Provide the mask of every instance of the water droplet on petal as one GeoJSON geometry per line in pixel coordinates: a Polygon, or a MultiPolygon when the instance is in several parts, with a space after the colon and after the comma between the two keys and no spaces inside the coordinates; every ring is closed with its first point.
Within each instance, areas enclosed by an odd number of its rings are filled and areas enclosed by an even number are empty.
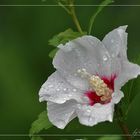
{"type": "Polygon", "coordinates": [[[62,89],[65,91],[67,91],[67,88],[62,89]]]}
{"type": "Polygon", "coordinates": [[[90,113],[92,111],[89,109],[87,109],[87,112],[90,113]]]}
{"type": "Polygon", "coordinates": [[[78,91],[76,90],[78,89],[73,89],[74,92],[78,91]]]}
{"type": "Polygon", "coordinates": [[[108,60],[107,56],[104,55],[103,58],[104,61],[107,61],[108,60]]]}
{"type": "Polygon", "coordinates": [[[60,89],[58,88],[55,90],[60,91],[60,89]]]}
{"type": "Polygon", "coordinates": [[[68,94],[68,97],[72,97],[72,95],[70,94],[68,94]]]}

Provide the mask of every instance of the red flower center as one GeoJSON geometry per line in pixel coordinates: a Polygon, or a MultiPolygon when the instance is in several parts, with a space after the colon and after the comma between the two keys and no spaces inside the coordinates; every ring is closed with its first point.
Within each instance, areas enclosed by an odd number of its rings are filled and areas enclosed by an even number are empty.
{"type": "MultiPolygon", "coordinates": [[[[92,91],[90,90],[85,93],[85,94],[89,99],[89,104],[92,106],[97,103],[105,104],[110,102],[111,100],[111,99],[107,101],[102,101],[101,98],[103,96],[98,96],[95,91],[92,91]]],[[[104,76],[102,77],[101,78],[107,86],[108,88],[114,91],[114,81],[116,77],[116,75],[114,75],[109,78],[104,76]]]]}

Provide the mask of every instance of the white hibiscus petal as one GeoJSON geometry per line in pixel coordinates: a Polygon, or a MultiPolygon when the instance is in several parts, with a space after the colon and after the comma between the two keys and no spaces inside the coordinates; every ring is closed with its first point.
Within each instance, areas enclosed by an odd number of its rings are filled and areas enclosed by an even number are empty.
{"type": "Polygon", "coordinates": [[[48,116],[49,120],[53,123],[52,124],[61,129],[65,129],[64,128],[70,121],[76,117],[75,110],[76,102],[71,100],[63,104],[58,104],[50,102],[47,103],[48,116]]]}
{"type": "Polygon", "coordinates": [[[116,75],[117,76],[121,71],[121,62],[120,58],[112,58],[111,61],[111,73],[112,75],[116,75]]]}
{"type": "Polygon", "coordinates": [[[62,44],[58,46],[60,48],[56,54],[53,60],[53,63],[54,67],[60,71],[68,73],[70,73],[77,72],[75,71],[81,67],[81,61],[77,54],[76,50],[75,52],[75,46],[76,48],[75,44],[71,41],[72,42],[69,42],[64,45],[62,45],[62,44]]]}
{"type": "Polygon", "coordinates": [[[61,75],[57,70],[56,72],[54,72],[42,86],[39,92],[39,100],[42,101],[49,101],[61,104],[67,101],[67,100],[74,99],[80,102],[81,101],[81,97],[82,95],[80,91],[69,84],[61,75]]]}
{"type": "Polygon", "coordinates": [[[120,101],[124,96],[123,92],[119,90],[120,91],[115,91],[112,95],[112,101],[110,102],[117,104],[120,102],[120,101]]]}
{"type": "Polygon", "coordinates": [[[127,59],[127,52],[126,54],[127,48],[127,33],[125,32],[127,28],[127,26],[120,26],[119,28],[115,29],[107,34],[104,38],[103,41],[102,41],[105,46],[112,57],[116,57],[116,56],[120,57],[124,59],[127,59]]]}
{"type": "Polygon", "coordinates": [[[108,121],[112,122],[113,118],[114,108],[114,104],[110,103],[103,105],[102,105],[98,103],[93,106],[91,106],[83,105],[79,104],[77,108],[76,112],[78,116],[79,120],[81,124],[89,126],[93,126],[100,122],[108,121]]]}
{"type": "MultiPolygon", "coordinates": [[[[111,63],[110,56],[108,52],[104,46],[101,41],[94,37],[90,36],[85,36],[81,37],[69,42],[65,45],[64,46],[62,45],[59,46],[60,50],[57,53],[53,61],[53,63],[54,67],[60,71],[64,75],[65,75],[68,81],[72,84],[74,84],[73,81],[75,81],[76,79],[77,83],[84,79],[76,78],[75,79],[75,74],[76,74],[78,69],[82,69],[83,68],[87,69],[88,72],[92,74],[104,75],[105,72],[107,74],[105,75],[110,75],[111,63]],[[72,82],[70,82],[71,81],[72,79],[72,82]],[[70,77],[67,77],[68,76],[70,77]],[[74,80],[73,79],[74,77],[74,80]]],[[[76,84],[73,86],[77,86],[76,84]]]]}
{"type": "Polygon", "coordinates": [[[120,74],[118,76],[115,81],[115,85],[114,83],[115,87],[115,89],[121,89],[122,86],[127,82],[132,79],[138,77],[136,76],[140,75],[140,66],[136,64],[131,63],[127,61],[122,61],[121,70],[120,74]]]}
{"type": "Polygon", "coordinates": [[[85,49],[87,53],[86,56],[83,57],[84,67],[87,68],[88,71],[93,74],[97,74],[101,76],[105,75],[106,73],[106,76],[112,74],[110,73],[111,71],[111,62],[110,55],[107,50],[104,46],[104,45],[100,40],[95,37],[91,36],[84,36],[80,38],[77,38],[77,39],[72,42],[74,42],[85,49]]]}
{"type": "MultiPolygon", "coordinates": [[[[77,88],[81,89],[82,90],[87,90],[89,88],[87,79],[84,79],[79,76],[81,75],[78,75],[77,70],[84,67],[82,66],[81,62],[82,63],[80,59],[81,57],[78,56],[78,53],[74,47],[77,47],[72,43],[74,42],[68,42],[64,47],[62,44],[58,46],[60,49],[56,54],[55,59],[54,57],[53,63],[54,67],[61,72],[61,73],[69,83],[77,88]]],[[[82,53],[82,48],[81,51],[81,56],[84,51],[82,53]]]]}

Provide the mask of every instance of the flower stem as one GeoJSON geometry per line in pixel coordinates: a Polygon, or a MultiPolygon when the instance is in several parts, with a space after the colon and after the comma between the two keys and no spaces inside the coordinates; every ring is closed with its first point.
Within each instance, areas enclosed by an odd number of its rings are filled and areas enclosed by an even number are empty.
{"type": "Polygon", "coordinates": [[[70,0],[69,2],[70,14],[72,18],[74,23],[75,23],[76,26],[78,31],[82,34],[83,34],[83,32],[78,19],[76,14],[73,0],[70,0]]]}
{"type": "Polygon", "coordinates": [[[118,120],[118,124],[125,135],[126,139],[127,140],[132,140],[132,139],[127,126],[126,123],[122,122],[124,121],[118,120]]]}
{"type": "Polygon", "coordinates": [[[126,124],[123,118],[124,118],[124,116],[120,107],[119,109],[117,105],[116,107],[116,111],[117,119],[118,124],[122,131],[125,136],[126,140],[132,140],[132,138],[129,132],[128,126],[126,124]]]}
{"type": "Polygon", "coordinates": [[[92,34],[91,33],[93,26],[94,23],[96,18],[98,15],[105,7],[113,2],[112,0],[103,0],[103,3],[102,1],[100,5],[99,3],[99,5],[96,12],[91,16],[89,24],[88,34],[92,34]]]}
{"type": "Polygon", "coordinates": [[[83,34],[83,32],[78,19],[76,14],[74,4],[74,0],[69,0],[65,3],[63,3],[60,1],[59,0],[58,5],[62,7],[72,18],[74,23],[75,24],[78,31],[82,34],[83,34]]]}

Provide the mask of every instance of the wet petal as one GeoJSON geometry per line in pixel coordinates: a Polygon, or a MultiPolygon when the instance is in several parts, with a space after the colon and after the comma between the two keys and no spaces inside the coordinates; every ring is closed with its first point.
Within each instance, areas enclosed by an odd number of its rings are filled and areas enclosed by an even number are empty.
{"type": "Polygon", "coordinates": [[[61,129],[65,129],[64,128],[70,121],[76,117],[75,110],[76,102],[71,100],[72,101],[67,101],[66,103],[62,104],[58,104],[50,102],[47,103],[48,116],[50,121],[52,122],[52,124],[61,129]]]}
{"type": "Polygon", "coordinates": [[[127,27],[128,26],[120,26],[119,28],[115,29],[107,34],[104,38],[103,41],[102,41],[105,46],[112,57],[121,57],[123,59],[127,59],[127,51],[126,53],[127,49],[127,33],[125,32],[127,27]]]}
{"type": "Polygon", "coordinates": [[[140,75],[140,66],[136,64],[131,63],[127,61],[122,61],[120,74],[118,76],[115,81],[115,89],[121,89],[122,86],[127,82],[132,79],[138,77],[136,76],[140,75]]]}
{"type": "Polygon", "coordinates": [[[77,108],[76,112],[78,116],[79,120],[81,124],[89,126],[93,126],[100,122],[108,121],[112,122],[113,118],[114,108],[114,104],[110,103],[103,105],[102,105],[98,103],[93,106],[83,105],[81,105],[79,104],[77,108]]]}
{"type": "Polygon", "coordinates": [[[56,71],[57,72],[54,72],[42,86],[39,92],[39,100],[42,101],[49,101],[61,104],[67,101],[67,100],[74,99],[80,102],[81,100],[82,95],[80,91],[72,86],[64,79],[60,73],[56,71]]]}
{"type": "Polygon", "coordinates": [[[123,92],[119,90],[115,91],[112,95],[112,103],[118,104],[120,101],[124,96],[123,92]]]}
{"type": "Polygon", "coordinates": [[[92,74],[97,74],[101,76],[106,74],[106,76],[112,74],[110,73],[111,71],[111,62],[110,55],[107,50],[104,46],[102,42],[98,39],[96,37],[90,36],[84,36],[75,40],[74,41],[75,43],[80,45],[82,47],[86,49],[84,50],[88,53],[86,55],[83,59],[85,63],[84,62],[84,67],[87,68],[87,71],[92,74]]]}
{"type": "MultiPolygon", "coordinates": [[[[55,68],[59,70],[59,71],[63,73],[68,81],[75,86],[77,86],[77,85],[73,83],[73,82],[75,79],[74,75],[76,74],[78,69],[82,69],[83,68],[87,69],[88,72],[92,74],[104,75],[106,72],[106,75],[110,75],[110,69],[111,63],[110,56],[108,52],[104,46],[101,41],[100,42],[97,38],[90,36],[84,36],[71,41],[65,45],[64,46],[62,45],[59,46],[60,50],[57,53],[54,59],[53,63],[55,68]],[[69,75],[69,77],[66,76],[69,75]],[[72,83],[71,80],[71,78],[72,79],[72,83]],[[74,77],[74,80],[73,79],[74,77]]],[[[79,82],[84,79],[82,79],[78,78],[79,82]]]]}

